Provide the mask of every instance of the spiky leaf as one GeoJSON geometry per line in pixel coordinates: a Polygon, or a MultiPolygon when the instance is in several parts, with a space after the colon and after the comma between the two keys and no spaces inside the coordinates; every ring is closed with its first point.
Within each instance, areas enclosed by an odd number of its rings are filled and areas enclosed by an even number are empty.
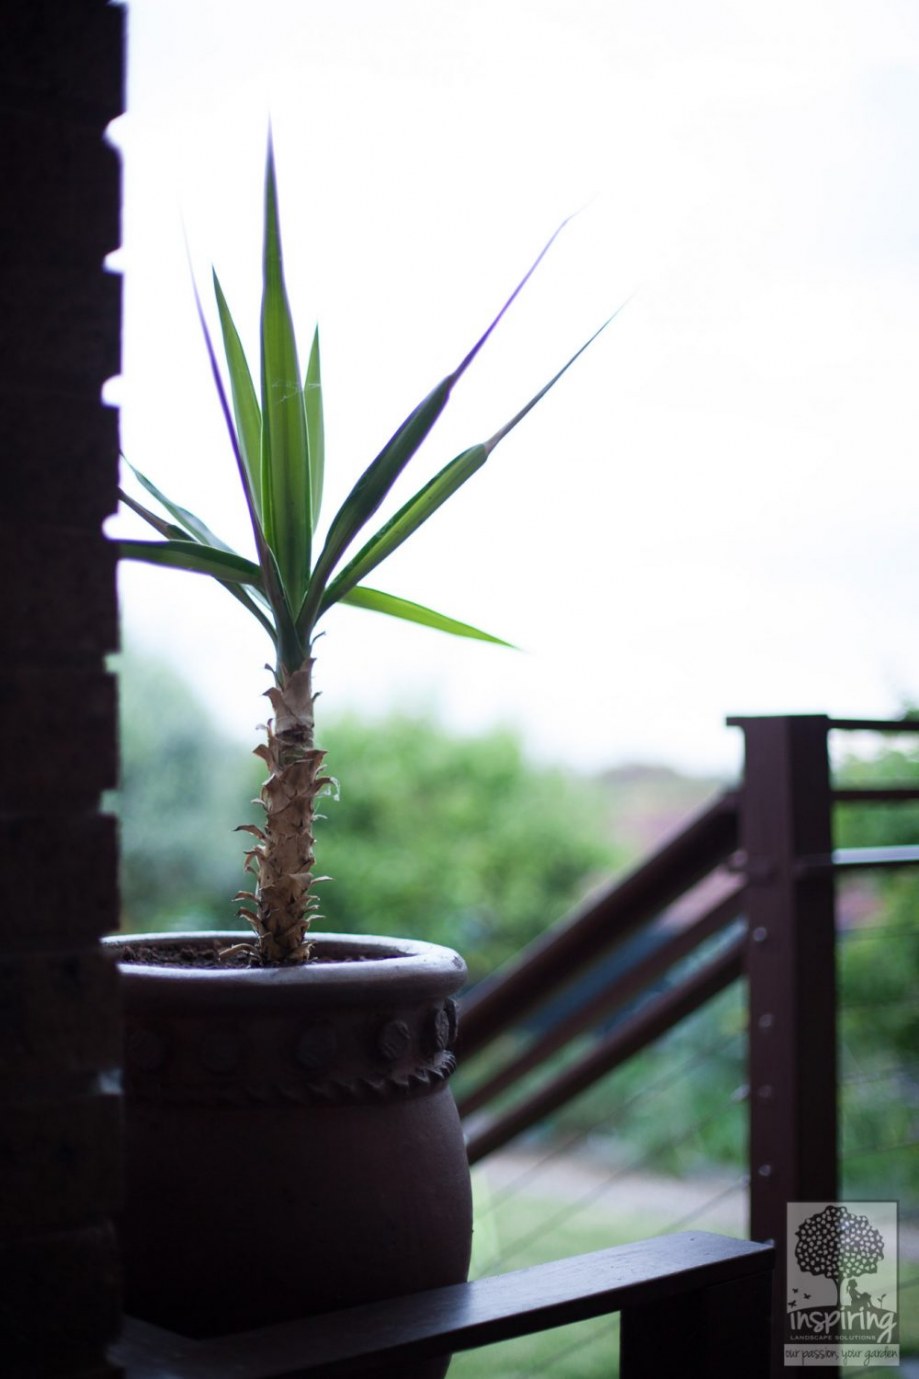
{"type": "Polygon", "coordinates": [[[319,331],[317,326],[314,333],[304,386],[304,400],[308,432],[312,522],[314,531],[318,521],[321,507],[324,477],[325,452],[324,420],[321,377],[319,331]]]}
{"type": "Polygon", "coordinates": [[[207,574],[218,580],[249,585],[259,590],[263,589],[262,573],[258,565],[232,552],[203,545],[190,540],[147,541],[119,539],[116,543],[120,557],[197,573],[207,574]]]}
{"type": "MultiPolygon", "coordinates": [[[[165,494],[148,478],[126,460],[125,462],[138,481],[175,520],[182,532],[202,544],[219,550],[230,551],[230,547],[213,533],[202,520],[183,507],[167,498],[165,494]]],[[[134,503],[127,495],[122,494],[123,499],[148,521],[155,525],[147,511],[134,503]]]]}
{"type": "Polygon", "coordinates": [[[305,404],[292,320],[284,280],[273,153],[269,147],[265,194],[265,228],[261,330],[262,427],[261,444],[262,511],[266,538],[276,558],[282,582],[291,609],[298,609],[306,592],[310,571],[312,526],[309,442],[305,404]]]}
{"type": "Polygon", "coordinates": [[[341,599],[406,540],[484,464],[488,453],[483,445],[477,445],[459,455],[440,471],[373,536],[328,587],[321,606],[323,611],[341,599]]]}
{"type": "Polygon", "coordinates": [[[488,326],[452,373],[435,386],[427,396],[409,415],[357,481],[334,518],[311,579],[308,593],[297,620],[298,631],[305,637],[309,636],[319,612],[329,580],[337,564],[358,533],[377,510],[404,469],[424,441],[449,400],[453,388],[472,363],[558,236],[567,220],[553,234],[488,326]]]}
{"type": "Polygon", "coordinates": [[[213,282],[230,382],[233,410],[240,453],[256,510],[260,518],[262,510],[261,479],[261,412],[248,364],[238,333],[216,273],[213,272],[213,282]]]}
{"type": "Polygon", "coordinates": [[[360,586],[343,595],[340,602],[357,607],[386,614],[407,621],[413,622],[461,637],[479,640],[514,649],[513,644],[466,623],[456,620],[417,603],[364,586],[360,586]]]}

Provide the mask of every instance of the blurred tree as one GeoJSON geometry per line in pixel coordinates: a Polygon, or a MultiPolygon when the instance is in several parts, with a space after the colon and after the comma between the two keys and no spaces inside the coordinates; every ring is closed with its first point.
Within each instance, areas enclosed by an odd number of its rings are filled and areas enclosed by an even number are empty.
{"type": "Polygon", "coordinates": [[[189,685],[167,663],[132,651],[116,658],[120,692],[121,780],[113,805],[121,820],[121,869],[122,927],[132,930],[215,927],[236,928],[235,909],[230,900],[241,885],[244,846],[235,826],[257,816],[250,803],[254,794],[253,767],[244,748],[229,740],[215,728],[189,685]]]}
{"type": "MultiPolygon", "coordinates": [[[[853,1047],[864,1053],[875,1051],[889,1058],[914,1059],[919,1040],[919,1020],[914,991],[919,974],[919,867],[901,871],[877,873],[872,879],[873,913],[843,936],[840,948],[840,976],[844,1027],[853,1047]]],[[[843,806],[837,810],[836,841],[840,847],[919,844],[919,802],[898,804],[859,804],[843,806]]],[[[839,771],[840,784],[851,786],[919,785],[919,750],[910,739],[912,750],[892,745],[870,759],[847,759],[839,771]]]]}
{"type": "MultiPolygon", "coordinates": [[[[861,916],[840,936],[839,953],[840,1034],[843,1082],[843,1183],[850,1195],[900,1197],[902,1210],[914,1207],[919,1191],[919,1162],[915,1150],[919,1126],[919,1066],[915,1060],[919,1041],[919,1016],[915,993],[919,972],[919,868],[873,873],[861,879],[861,916]]],[[[841,847],[919,844],[919,803],[845,805],[837,810],[836,841],[841,847]]],[[[848,758],[838,772],[840,784],[852,786],[913,785],[919,784],[919,743],[911,737],[906,748],[893,742],[870,759],[848,758]]]]}
{"type": "Polygon", "coordinates": [[[492,970],[570,909],[596,880],[624,859],[607,839],[605,795],[596,783],[527,762],[517,736],[501,729],[471,739],[451,735],[432,721],[393,715],[379,724],[346,717],[324,723],[319,732],[330,773],[341,781],[341,798],[329,806],[316,834],[320,869],[334,878],[321,892],[323,927],[339,930],[404,934],[449,944],[463,953],[474,978],[492,970]]]}

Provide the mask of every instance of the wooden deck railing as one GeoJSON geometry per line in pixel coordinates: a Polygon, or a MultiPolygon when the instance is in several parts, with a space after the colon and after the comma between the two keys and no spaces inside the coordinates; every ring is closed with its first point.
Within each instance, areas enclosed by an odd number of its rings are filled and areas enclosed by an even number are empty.
{"type": "MultiPolygon", "coordinates": [[[[488,1345],[602,1315],[621,1312],[619,1379],[738,1379],[767,1379],[773,1250],[769,1247],[703,1233],[686,1233],[605,1250],[507,1274],[231,1336],[195,1342],[130,1319],[114,1354],[127,1379],[305,1379],[360,1375],[362,1379],[398,1379],[413,1362],[488,1345]]],[[[614,1372],[611,1342],[610,1375],[614,1372]]]]}
{"type": "Polygon", "coordinates": [[[462,1014],[463,1056],[485,1054],[485,1071],[459,1099],[474,1162],[539,1124],[738,979],[745,980],[748,1001],[749,1231],[751,1238],[776,1245],[778,1262],[772,1362],[775,1378],[782,1374],[783,1272],[788,1202],[834,1201],[838,1194],[838,1114],[835,886],[837,872],[919,865],[919,847],[833,849],[832,813],[835,803],[908,801],[919,798],[916,788],[833,789],[827,744],[831,731],[919,732],[917,720],[839,720],[820,715],[732,719],[745,735],[745,768],[741,789],[724,793],[636,869],[540,940],[470,995],[462,1014]],[[656,946],[610,970],[603,987],[568,1002],[563,1015],[541,1022],[538,1015],[636,933],[656,924],[656,946]],[[704,877],[717,889],[717,900],[703,902],[662,929],[660,917],[704,877]],[[722,945],[661,987],[660,977],[721,933],[722,945]],[[593,1041],[559,1066],[554,1057],[591,1030],[593,1041]],[[504,1036],[515,1029],[518,1037],[508,1048],[504,1036]]]}
{"type": "MultiPolygon", "coordinates": [[[[473,1163],[534,1126],[666,1032],[742,974],[745,943],[742,934],[705,961],[680,986],[657,993],[634,1014],[618,1021],[583,1053],[513,1103],[487,1115],[484,1109],[587,1030],[601,1028],[609,1017],[624,1009],[671,967],[730,926],[741,914],[743,886],[732,879],[721,886],[716,900],[707,897],[661,936],[649,952],[616,970],[594,995],[573,1001],[566,1013],[489,1067],[488,1072],[459,1097],[460,1112],[466,1119],[470,1159],[473,1163]]],[[[723,794],[637,868],[529,948],[469,996],[463,1005],[458,1058],[465,1062],[500,1035],[525,1023],[539,1007],[572,989],[577,980],[735,854],[738,834],[737,796],[732,792],[723,794]]]]}

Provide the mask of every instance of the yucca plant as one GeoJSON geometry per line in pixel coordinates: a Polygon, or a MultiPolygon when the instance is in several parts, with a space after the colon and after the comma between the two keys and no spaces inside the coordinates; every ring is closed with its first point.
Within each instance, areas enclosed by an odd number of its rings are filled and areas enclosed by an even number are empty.
{"type": "Polygon", "coordinates": [[[212,371],[252,526],[256,560],[247,559],[221,542],[201,520],[163,495],[153,482],[134,469],[135,476],[169,516],[162,518],[122,491],[121,499],[165,538],[159,541],[119,540],[120,557],[210,575],[257,619],[275,646],[275,683],[266,692],[273,710],[266,741],[256,749],[269,771],[260,796],[266,814],[262,826],[241,826],[256,837],[245,864],[255,877],[254,890],[240,892],[241,914],[256,930],[258,959],[266,964],[303,962],[309,955],[308,929],[317,907],[314,838],[317,798],[331,785],[314,739],[313,641],[320,619],[335,603],[346,603],[464,636],[508,646],[498,637],[366,584],[365,579],[481,467],[499,443],[546,393],[609,322],[605,322],[549,382],[492,437],[461,452],[424,485],[346,561],[346,556],[440,416],[453,390],[555,239],[557,230],[489,326],[457,366],[413,410],[358,479],[329,524],[322,543],[315,542],[322,497],[325,447],[318,327],[303,375],[284,279],[274,158],[269,140],[265,181],[260,400],[238,333],[215,272],[213,279],[229,384],[227,391],[199,298],[198,309],[212,371]]]}

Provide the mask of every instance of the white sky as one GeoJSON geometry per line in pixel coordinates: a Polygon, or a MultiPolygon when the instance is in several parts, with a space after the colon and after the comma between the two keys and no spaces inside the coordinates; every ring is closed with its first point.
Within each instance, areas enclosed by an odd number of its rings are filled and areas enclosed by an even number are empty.
{"type": "MultiPolygon", "coordinates": [[[[184,235],[204,292],[213,262],[256,359],[263,157],[269,115],[275,136],[287,274],[304,353],[317,317],[323,334],[329,512],[407,412],[463,355],[561,218],[583,207],[466,380],[398,496],[400,501],[454,453],[494,432],[624,297],[638,292],[608,332],[470,483],[372,582],[514,640],[525,654],[494,650],[346,608],[330,614],[319,650],[320,707],[434,706],[457,727],[512,721],[540,755],[589,769],[649,757],[698,770],[731,768],[739,748],[726,714],[817,711],[886,715],[919,693],[919,400],[915,381],[919,351],[919,7],[907,0],[453,0],[136,0],[130,5],[129,112],[115,133],[125,155],[123,448],[132,462],[227,538],[246,542],[246,523],[193,309],[184,235]]],[[[126,639],[171,654],[203,690],[221,722],[248,740],[263,717],[267,641],[243,611],[207,580],[130,567],[121,576],[126,639]]]]}

